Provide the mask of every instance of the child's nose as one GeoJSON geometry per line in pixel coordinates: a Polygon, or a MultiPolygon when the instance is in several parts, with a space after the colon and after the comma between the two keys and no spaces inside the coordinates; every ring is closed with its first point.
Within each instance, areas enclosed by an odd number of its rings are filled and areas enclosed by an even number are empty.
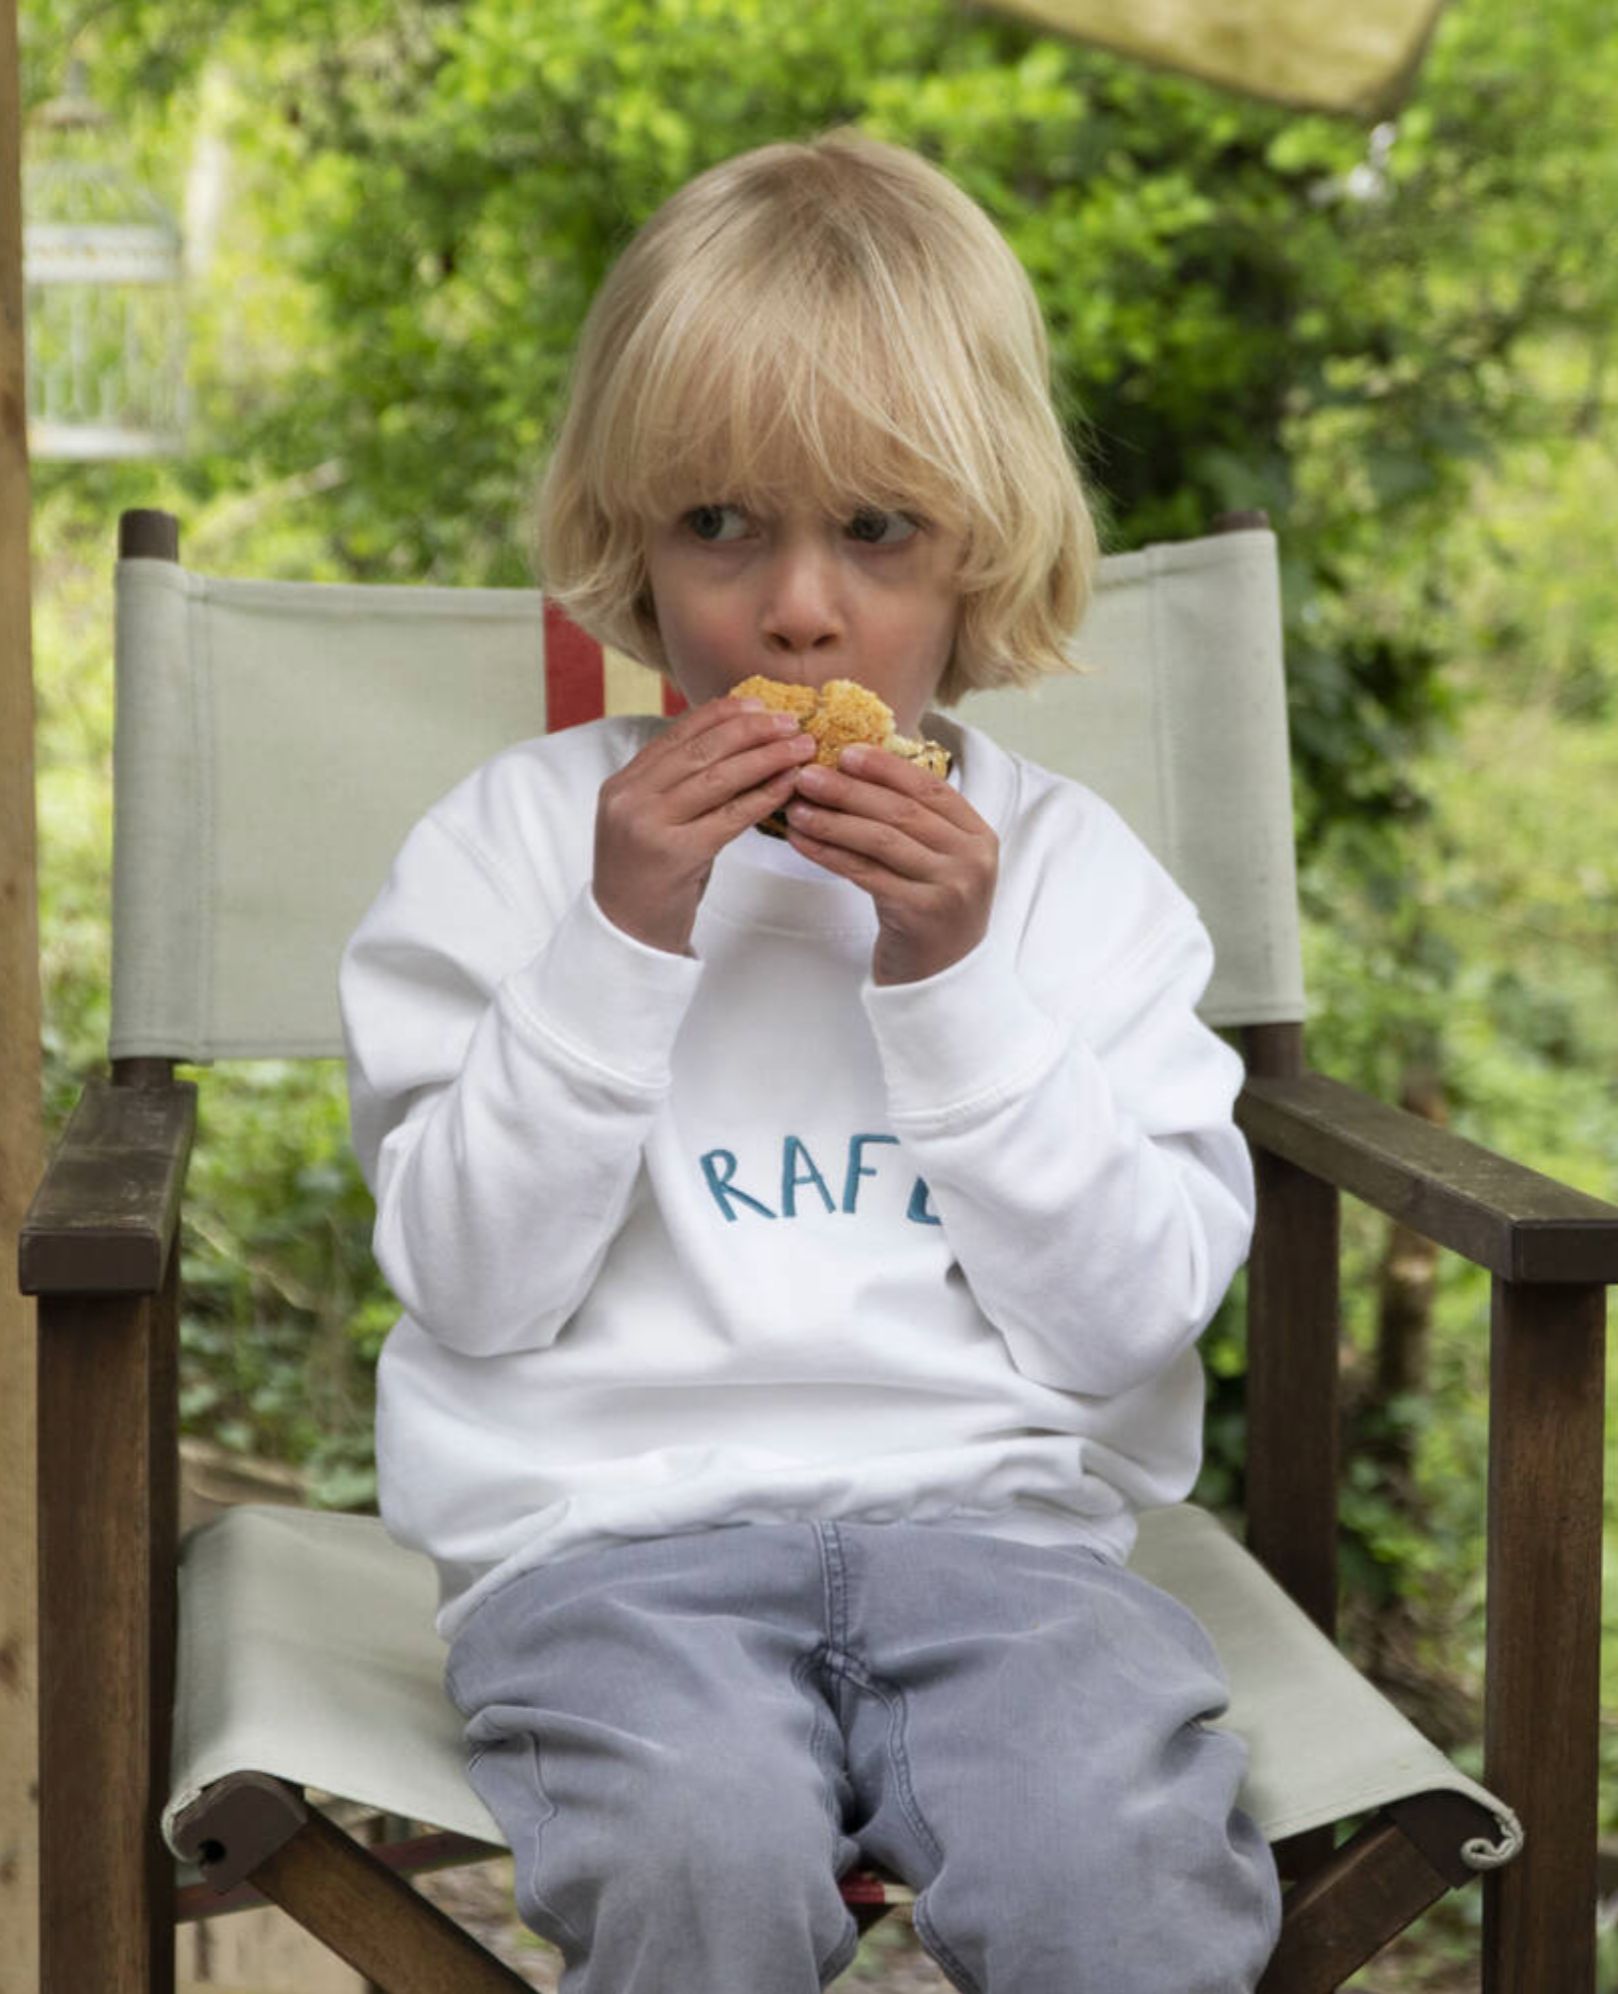
{"type": "Polygon", "coordinates": [[[779,654],[804,653],[833,646],[846,634],[835,560],[828,551],[809,545],[783,547],[773,564],[763,612],[763,632],[767,646],[779,654]]]}

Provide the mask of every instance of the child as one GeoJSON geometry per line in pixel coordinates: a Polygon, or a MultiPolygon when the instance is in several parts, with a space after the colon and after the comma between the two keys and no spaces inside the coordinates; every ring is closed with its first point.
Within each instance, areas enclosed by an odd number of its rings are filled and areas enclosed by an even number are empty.
{"type": "Polygon", "coordinates": [[[846,134],[738,157],[688,184],[636,236],[593,308],[541,509],[547,586],[588,628],[666,671],[689,704],[677,720],[611,719],[506,750],[426,815],[348,949],[342,979],[356,1145],[377,1197],[376,1253],[405,1310],[379,1366],[379,1471],[387,1525],[438,1563],[450,1692],[467,1718],[471,1778],[513,1846],[521,1911],[564,1952],[570,1994],[806,1994],[837,1977],[857,1943],[835,1879],[858,1861],[883,1864],[917,1889],[916,1930],[955,1986],[987,1994],[1228,1994],[1253,1987],[1277,1932],[1278,1886],[1264,1841],[1235,1806],[1243,1747],[1202,1722],[1225,1698],[1209,1642],[1185,1610],[1126,1571],[1136,1508],[1183,1497],[1198,1465],[1202,1381],[1194,1346],[1248,1245],[1252,1184],[1231,1111],[1240,1063],[1194,1016],[1211,949],[1191,905],[1098,798],[933,715],[926,728],[956,755],[948,781],[875,748],[817,768],[795,723],[726,692],[747,677],[865,683],[913,736],[930,701],[1060,668],[1094,560],[1088,515],[1050,403],[1045,337],[1026,277],[983,213],[944,177],[905,152],[846,134]],[[785,844],[753,828],[786,805],[785,844]]]}

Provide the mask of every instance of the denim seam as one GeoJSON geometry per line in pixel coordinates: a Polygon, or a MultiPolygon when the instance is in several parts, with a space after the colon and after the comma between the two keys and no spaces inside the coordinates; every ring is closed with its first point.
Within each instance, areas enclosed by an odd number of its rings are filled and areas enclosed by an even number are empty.
{"type": "Polygon", "coordinates": [[[840,1655],[847,1646],[847,1575],[843,1544],[835,1523],[820,1523],[816,1527],[822,1571],[825,1631],[829,1655],[840,1655]]]}
{"type": "MultiPolygon", "coordinates": [[[[888,1712],[888,1756],[903,1813],[934,1864],[934,1880],[943,1863],[943,1852],[923,1813],[915,1789],[905,1741],[908,1707],[902,1688],[873,1674],[846,1652],[828,1654],[827,1667],[860,1693],[875,1696],[888,1712]]],[[[929,1951],[964,1994],[982,1994],[980,1983],[937,1931],[931,1920],[927,1903],[931,1880],[917,1895],[912,1918],[929,1951]]]]}
{"type": "Polygon", "coordinates": [[[925,1900],[926,1893],[919,1893],[912,1909],[912,1925],[927,1951],[942,1968],[963,1994],[983,1994],[982,1985],[942,1938],[931,1918],[930,1909],[925,1900]]]}
{"type": "Polygon", "coordinates": [[[810,1683],[810,1678],[823,1667],[825,1656],[824,1644],[820,1644],[800,1657],[792,1666],[791,1677],[794,1685],[802,1694],[810,1712],[808,1752],[811,1761],[825,1776],[823,1784],[823,1805],[827,1823],[829,1844],[834,1868],[838,1840],[842,1831],[836,1803],[835,1766],[829,1764],[822,1751],[823,1742],[836,1728],[826,1717],[823,1699],[810,1683]]]}
{"type": "Polygon", "coordinates": [[[851,1964],[859,1948],[860,1933],[856,1922],[850,1912],[849,1927],[841,1940],[825,1960],[817,1964],[816,1974],[822,1988],[826,1987],[851,1964]]]}
{"type": "Polygon", "coordinates": [[[827,1668],[858,1691],[875,1696],[888,1711],[888,1759],[894,1771],[903,1813],[935,1864],[942,1864],[943,1853],[923,1814],[915,1794],[904,1739],[907,1705],[902,1689],[872,1674],[846,1652],[833,1652],[827,1655],[827,1668]]]}
{"type": "Polygon", "coordinates": [[[542,1811],[532,1830],[532,1850],[527,1867],[531,1898],[535,1904],[543,1907],[547,1916],[581,1954],[588,1948],[567,1919],[556,1909],[539,1887],[539,1876],[544,1830],[558,1811],[543,1782],[541,1745],[538,1738],[531,1736],[524,1741],[536,1791],[542,1804],[542,1811]]]}
{"type": "MultiPolygon", "coordinates": [[[[820,1752],[823,1739],[837,1734],[835,1724],[828,1718],[823,1697],[816,1693],[810,1682],[811,1674],[824,1673],[829,1652],[822,1642],[794,1662],[791,1677],[810,1705],[809,1756],[826,1776],[823,1787],[827,1833],[828,1865],[835,1874],[838,1845],[844,1831],[837,1811],[834,1769],[828,1767],[820,1752]]],[[[848,1924],[828,1955],[816,1965],[817,1980],[824,1989],[848,1965],[858,1950],[859,1930],[850,1910],[848,1924]]]]}

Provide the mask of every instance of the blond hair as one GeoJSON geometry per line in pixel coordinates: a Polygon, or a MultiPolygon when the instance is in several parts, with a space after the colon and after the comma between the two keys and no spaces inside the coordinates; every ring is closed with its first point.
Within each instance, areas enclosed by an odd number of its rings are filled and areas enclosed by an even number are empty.
{"type": "Polygon", "coordinates": [[[606,642],[666,670],[644,562],[647,527],[696,502],[738,503],[754,510],[805,498],[838,518],[864,506],[909,511],[964,539],[957,640],[937,694],[947,704],[971,688],[1016,683],[1069,667],[1065,649],[1087,603],[1097,549],[1095,529],[1051,396],[1047,336],[1028,278],[999,232],[963,190],[913,154],[845,130],[806,143],[769,145],[710,168],[669,199],[636,235],[600,289],[581,338],[568,407],[540,494],[537,527],[543,585],[577,621],[606,642]]]}

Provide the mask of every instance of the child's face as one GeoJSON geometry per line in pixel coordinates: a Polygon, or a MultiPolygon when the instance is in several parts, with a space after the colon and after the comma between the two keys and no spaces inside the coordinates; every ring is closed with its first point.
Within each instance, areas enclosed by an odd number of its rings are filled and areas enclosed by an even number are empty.
{"type": "Polygon", "coordinates": [[[860,511],[838,521],[805,504],[762,516],[717,501],[694,504],[648,533],[647,561],[658,624],[674,682],[693,705],[722,694],[751,674],[817,686],[834,677],[853,678],[891,705],[899,732],[914,733],[950,658],[960,608],[956,576],[963,549],[960,538],[896,512],[860,511]]]}

